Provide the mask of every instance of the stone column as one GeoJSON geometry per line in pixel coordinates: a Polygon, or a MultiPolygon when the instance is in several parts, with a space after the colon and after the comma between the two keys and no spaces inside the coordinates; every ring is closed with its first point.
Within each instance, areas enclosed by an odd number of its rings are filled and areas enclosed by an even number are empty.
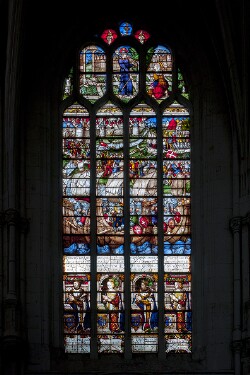
{"type": "Polygon", "coordinates": [[[20,207],[25,207],[21,200],[21,178],[24,166],[21,162],[22,139],[22,126],[20,113],[22,93],[21,91],[22,65],[22,54],[23,0],[12,0],[7,3],[5,16],[8,20],[6,30],[6,57],[4,75],[3,122],[3,142],[2,153],[4,162],[3,169],[3,217],[2,258],[3,262],[2,270],[2,327],[0,355],[1,355],[1,364],[0,373],[3,375],[24,375],[25,357],[27,354],[27,347],[25,337],[24,317],[25,315],[25,303],[21,297],[21,289],[23,285],[21,281],[20,276],[24,277],[24,271],[20,268],[23,263],[21,248],[22,236],[24,233],[23,228],[23,224],[26,220],[22,218],[20,207]]]}
{"type": "Polygon", "coordinates": [[[28,227],[28,223],[26,219],[21,218],[19,212],[14,209],[7,209],[4,214],[4,252],[3,256],[4,260],[4,281],[3,304],[3,319],[4,323],[3,327],[2,344],[3,366],[3,374],[10,375],[23,374],[27,352],[28,353],[25,335],[25,328],[24,324],[25,318],[25,307],[21,297],[23,286],[23,281],[20,277],[24,278],[25,268],[21,267],[23,255],[21,252],[23,240],[22,239],[25,235],[28,227]]]}
{"type": "Polygon", "coordinates": [[[230,227],[232,231],[233,235],[234,257],[234,268],[233,291],[234,295],[233,300],[233,336],[234,365],[235,375],[241,375],[241,348],[242,344],[241,329],[242,322],[241,315],[241,306],[242,302],[241,293],[241,239],[242,217],[233,217],[230,222],[230,227]]]}
{"type": "Polygon", "coordinates": [[[242,374],[249,374],[250,368],[250,257],[249,253],[250,237],[250,212],[242,219],[242,236],[241,240],[242,248],[242,308],[243,312],[242,335],[242,351],[241,355],[242,367],[242,374]]]}

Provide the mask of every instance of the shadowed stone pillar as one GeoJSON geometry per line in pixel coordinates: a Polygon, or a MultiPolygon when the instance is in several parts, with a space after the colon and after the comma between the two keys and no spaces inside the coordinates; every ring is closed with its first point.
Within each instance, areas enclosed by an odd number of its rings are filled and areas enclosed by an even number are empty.
{"type": "Polygon", "coordinates": [[[23,263],[22,261],[24,249],[22,245],[28,228],[28,220],[21,218],[18,210],[12,209],[5,210],[4,221],[4,267],[4,281],[3,304],[3,333],[2,344],[3,364],[4,374],[8,375],[15,374],[23,374],[27,353],[27,345],[25,337],[25,309],[24,302],[21,298],[23,294],[23,283],[21,278],[25,273],[25,268],[21,266],[23,263]]]}
{"type": "Polygon", "coordinates": [[[22,142],[22,122],[20,114],[21,86],[22,46],[21,36],[23,4],[23,0],[12,0],[7,3],[5,11],[8,22],[6,26],[6,59],[4,68],[3,103],[3,137],[2,148],[3,164],[2,168],[3,174],[2,182],[3,200],[2,215],[1,259],[2,263],[1,274],[2,287],[1,292],[2,311],[1,322],[1,346],[0,350],[1,362],[0,374],[5,375],[24,374],[25,361],[28,352],[26,342],[24,285],[25,281],[25,236],[27,228],[27,220],[23,218],[25,210],[21,195],[23,190],[21,183],[21,176],[23,172],[23,166],[21,162],[22,142]]]}
{"type": "Polygon", "coordinates": [[[234,279],[233,288],[233,302],[234,300],[233,309],[233,341],[234,361],[234,365],[235,375],[241,375],[241,349],[242,345],[241,328],[242,323],[241,314],[241,300],[242,302],[241,293],[241,239],[242,217],[233,217],[230,222],[230,227],[233,234],[234,256],[234,272],[233,281],[234,279]]]}

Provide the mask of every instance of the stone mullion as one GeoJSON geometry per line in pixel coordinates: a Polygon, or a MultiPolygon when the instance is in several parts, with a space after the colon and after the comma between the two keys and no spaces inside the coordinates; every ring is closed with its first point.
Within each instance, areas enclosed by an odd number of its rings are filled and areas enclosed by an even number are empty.
{"type": "Polygon", "coordinates": [[[91,309],[92,313],[91,318],[91,345],[90,356],[92,360],[97,360],[98,356],[97,329],[97,269],[97,240],[96,235],[97,231],[96,212],[96,126],[95,128],[96,121],[96,117],[95,113],[90,113],[90,143],[91,147],[90,160],[91,169],[90,186],[91,184],[90,194],[91,210],[90,208],[91,226],[91,263],[91,309]]]}
{"type": "Polygon", "coordinates": [[[124,123],[123,121],[124,137],[124,198],[124,218],[125,222],[124,241],[124,258],[125,270],[124,293],[125,317],[125,347],[124,354],[126,360],[130,360],[132,358],[131,345],[131,297],[130,268],[131,268],[130,263],[130,195],[129,164],[130,160],[129,147],[129,113],[124,110],[123,115],[124,123]]]}
{"type": "Polygon", "coordinates": [[[164,301],[164,243],[164,234],[162,229],[164,220],[163,193],[163,178],[162,180],[163,172],[163,150],[162,115],[157,117],[157,157],[157,183],[158,205],[158,270],[158,313],[159,317],[158,334],[158,356],[159,360],[164,360],[166,356],[165,331],[164,316],[165,312],[164,301]]]}

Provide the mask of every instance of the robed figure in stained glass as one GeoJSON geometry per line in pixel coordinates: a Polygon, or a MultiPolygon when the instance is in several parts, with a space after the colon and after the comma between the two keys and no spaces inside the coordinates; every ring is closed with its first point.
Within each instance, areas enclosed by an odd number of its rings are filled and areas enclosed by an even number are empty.
{"type": "Polygon", "coordinates": [[[183,287],[183,283],[179,281],[176,281],[174,286],[175,288],[174,293],[170,294],[171,305],[174,311],[175,309],[176,311],[176,328],[178,332],[186,332],[188,331],[186,327],[185,316],[186,307],[187,303],[187,294],[184,290],[183,287]]]}
{"type": "Polygon", "coordinates": [[[108,317],[109,315],[109,326],[110,332],[115,333],[121,332],[124,328],[122,322],[123,320],[121,315],[122,303],[121,294],[117,289],[116,285],[116,281],[114,278],[110,277],[107,281],[103,287],[102,301],[104,305],[106,310],[109,310],[108,317]]]}
{"type": "Polygon", "coordinates": [[[122,47],[119,52],[119,57],[118,61],[120,68],[120,73],[121,71],[120,78],[120,82],[118,91],[119,95],[124,95],[128,96],[133,95],[133,85],[131,77],[129,71],[130,73],[130,68],[134,67],[135,66],[135,62],[129,57],[127,48],[123,47],[122,47]]]}
{"type": "Polygon", "coordinates": [[[132,307],[131,324],[136,332],[140,327],[144,332],[148,332],[158,327],[158,315],[156,303],[154,293],[153,283],[151,279],[143,277],[138,279],[135,283],[136,293],[132,302],[132,307]]]}
{"type": "MultiPolygon", "coordinates": [[[[90,307],[88,298],[88,294],[85,288],[81,279],[75,279],[71,285],[66,286],[65,322],[66,326],[71,328],[71,332],[77,332],[79,333],[85,330],[90,329],[90,307]],[[74,320],[67,319],[70,313],[74,320]],[[69,320],[70,322],[70,326],[69,324],[69,320]]],[[[85,285],[88,286],[88,284],[85,285]]]]}

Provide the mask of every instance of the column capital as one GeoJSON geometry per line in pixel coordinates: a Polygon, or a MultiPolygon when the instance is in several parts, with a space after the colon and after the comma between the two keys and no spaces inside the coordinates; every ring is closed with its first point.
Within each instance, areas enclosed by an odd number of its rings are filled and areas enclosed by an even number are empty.
{"type": "Polygon", "coordinates": [[[22,233],[27,233],[27,232],[29,228],[29,220],[25,218],[21,217],[20,213],[19,211],[15,209],[10,208],[6,210],[4,211],[6,212],[0,213],[0,226],[6,224],[9,226],[14,226],[18,228],[19,228],[22,233]]]}
{"type": "Polygon", "coordinates": [[[241,229],[242,221],[242,217],[238,216],[240,217],[233,217],[230,221],[230,228],[234,234],[235,233],[236,233],[240,231],[241,229]]]}
{"type": "Polygon", "coordinates": [[[5,211],[5,221],[7,225],[12,225],[16,226],[17,225],[20,223],[20,215],[19,211],[15,209],[10,208],[5,211]]]}

